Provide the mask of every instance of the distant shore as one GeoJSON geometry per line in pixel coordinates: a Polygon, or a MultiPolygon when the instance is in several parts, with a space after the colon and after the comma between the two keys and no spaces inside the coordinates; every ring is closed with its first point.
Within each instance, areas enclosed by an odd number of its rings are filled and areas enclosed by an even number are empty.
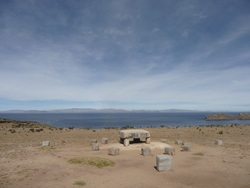
{"type": "Polygon", "coordinates": [[[205,120],[212,121],[227,120],[250,120],[250,114],[248,113],[241,113],[237,115],[233,115],[222,113],[216,113],[218,114],[207,115],[205,118],[205,120]]]}
{"type": "MultiPolygon", "coordinates": [[[[126,126],[131,126],[135,128],[165,127],[173,127],[196,126],[218,125],[239,124],[250,124],[250,120],[231,120],[223,121],[219,120],[213,121],[208,121],[204,119],[208,113],[202,112],[195,112],[185,113],[180,113],[59,113],[55,114],[47,113],[36,114],[32,113],[31,114],[27,113],[12,113],[0,114],[0,118],[10,119],[24,121],[32,121],[41,123],[60,128],[67,128],[72,127],[77,128],[96,129],[119,128],[126,126]]],[[[229,113],[232,115],[236,115],[236,113],[229,113]]]]}

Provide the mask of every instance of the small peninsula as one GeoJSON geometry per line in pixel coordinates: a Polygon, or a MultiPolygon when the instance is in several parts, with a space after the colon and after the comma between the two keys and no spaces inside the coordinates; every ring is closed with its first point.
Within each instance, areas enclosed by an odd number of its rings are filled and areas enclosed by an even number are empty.
{"type": "Polygon", "coordinates": [[[233,115],[222,113],[219,113],[215,114],[207,115],[205,118],[205,120],[210,121],[227,120],[250,120],[250,113],[241,113],[237,115],[233,115]]]}

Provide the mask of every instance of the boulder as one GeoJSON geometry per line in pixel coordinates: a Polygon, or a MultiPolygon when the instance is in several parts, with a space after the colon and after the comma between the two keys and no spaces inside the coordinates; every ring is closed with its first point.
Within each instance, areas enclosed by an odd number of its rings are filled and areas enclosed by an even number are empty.
{"type": "Polygon", "coordinates": [[[171,146],[167,146],[166,148],[165,146],[165,154],[170,155],[175,155],[175,148],[171,146]]]}
{"type": "Polygon", "coordinates": [[[184,144],[182,147],[182,151],[190,151],[191,150],[191,146],[188,144],[184,144]]]}
{"type": "Polygon", "coordinates": [[[42,144],[42,146],[50,146],[50,141],[43,141],[42,144]]]}
{"type": "Polygon", "coordinates": [[[113,148],[109,148],[108,151],[108,155],[112,155],[115,156],[120,154],[120,149],[116,147],[111,147],[113,148]]]}
{"type": "Polygon", "coordinates": [[[101,143],[104,144],[108,144],[108,138],[102,138],[101,143]]]}
{"type": "Polygon", "coordinates": [[[142,147],[141,149],[141,153],[143,156],[147,156],[151,155],[151,148],[149,147],[142,147]]]}
{"type": "Polygon", "coordinates": [[[90,145],[91,147],[93,143],[97,143],[97,139],[93,139],[91,140],[90,141],[90,145]]]}
{"type": "Polygon", "coordinates": [[[92,151],[98,151],[99,149],[99,144],[97,143],[92,143],[92,151]]]}
{"type": "Polygon", "coordinates": [[[157,155],[156,158],[156,167],[159,172],[163,171],[167,171],[172,169],[172,156],[168,155],[157,155]]]}
{"type": "Polygon", "coordinates": [[[215,144],[218,145],[223,145],[223,141],[221,140],[215,140],[215,144]]]}

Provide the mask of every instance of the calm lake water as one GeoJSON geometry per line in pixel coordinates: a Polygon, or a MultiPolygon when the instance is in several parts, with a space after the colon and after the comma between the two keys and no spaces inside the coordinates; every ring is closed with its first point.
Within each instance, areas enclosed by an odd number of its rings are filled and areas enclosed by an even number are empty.
{"type": "MultiPolygon", "coordinates": [[[[62,127],[89,128],[96,129],[127,126],[128,125],[136,127],[147,127],[154,126],[158,127],[163,125],[166,126],[186,126],[209,125],[219,125],[242,124],[250,124],[250,120],[241,120],[219,121],[204,121],[205,116],[210,113],[202,112],[194,113],[189,112],[187,113],[52,113],[41,113],[37,114],[17,113],[1,113],[0,118],[4,118],[16,120],[34,121],[58,127],[62,127]]],[[[232,114],[238,114],[236,113],[229,113],[232,114]]]]}

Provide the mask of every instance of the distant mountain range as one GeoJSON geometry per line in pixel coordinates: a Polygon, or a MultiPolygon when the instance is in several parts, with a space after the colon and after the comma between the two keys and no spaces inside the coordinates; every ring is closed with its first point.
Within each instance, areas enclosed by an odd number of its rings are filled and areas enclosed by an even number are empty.
{"type": "Polygon", "coordinates": [[[115,109],[101,109],[83,108],[72,108],[70,109],[66,109],[48,110],[16,110],[0,111],[0,113],[155,113],[178,112],[197,112],[199,111],[193,110],[174,109],[158,110],[133,110],[115,109]]]}

